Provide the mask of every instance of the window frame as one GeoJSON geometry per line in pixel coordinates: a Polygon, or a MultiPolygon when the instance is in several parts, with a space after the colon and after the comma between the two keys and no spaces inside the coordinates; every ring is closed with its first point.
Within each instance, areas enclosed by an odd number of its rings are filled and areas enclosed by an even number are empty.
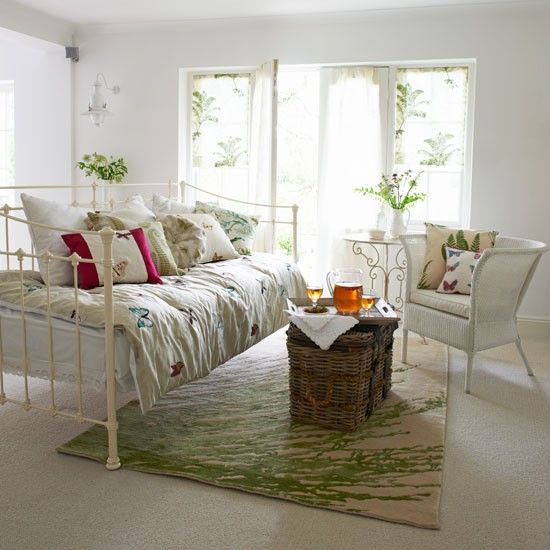
{"type": "MultiPolygon", "coordinates": [[[[466,67],[468,71],[466,116],[465,117],[463,174],[460,191],[459,226],[469,227],[471,215],[474,123],[475,103],[476,59],[457,59],[449,60],[441,59],[439,60],[423,60],[380,62],[291,64],[279,64],[280,70],[297,70],[315,67],[315,68],[344,66],[365,66],[388,69],[387,89],[383,92],[387,95],[386,124],[382,131],[385,143],[384,152],[386,173],[392,173],[395,169],[395,109],[397,74],[398,69],[449,67],[466,67]]],[[[178,165],[178,180],[191,181],[193,168],[192,159],[191,117],[192,113],[191,106],[194,76],[237,72],[250,74],[251,80],[250,103],[253,99],[255,66],[227,66],[225,67],[187,68],[179,69],[178,165]]],[[[414,219],[409,226],[412,231],[424,230],[423,221],[414,219]]],[[[447,220],[431,220],[435,223],[451,223],[447,220]]]]}

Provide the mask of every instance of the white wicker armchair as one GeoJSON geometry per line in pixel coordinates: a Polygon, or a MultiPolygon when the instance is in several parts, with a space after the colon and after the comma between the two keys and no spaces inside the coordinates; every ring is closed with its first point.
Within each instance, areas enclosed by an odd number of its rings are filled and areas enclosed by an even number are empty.
{"type": "Polygon", "coordinates": [[[406,363],[408,330],[466,352],[468,357],[465,379],[465,392],[470,393],[470,381],[474,356],[477,352],[510,343],[515,343],[529,375],[533,374],[523,350],[517,329],[516,318],[517,311],[541,256],[548,248],[545,243],[524,239],[498,236],[494,247],[485,251],[479,261],[473,275],[471,296],[455,294],[442,294],[432,290],[420,290],[416,288],[422,272],[426,243],[426,235],[407,235],[401,237],[407,260],[407,277],[404,307],[402,361],[406,363]]]}

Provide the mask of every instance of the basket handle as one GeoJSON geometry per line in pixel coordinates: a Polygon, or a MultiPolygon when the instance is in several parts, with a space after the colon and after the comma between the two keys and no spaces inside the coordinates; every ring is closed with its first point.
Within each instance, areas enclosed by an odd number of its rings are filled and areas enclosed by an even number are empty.
{"type": "Polygon", "coordinates": [[[334,389],[334,385],[336,380],[336,375],[330,376],[328,380],[328,387],[324,399],[317,399],[312,389],[312,376],[309,372],[307,376],[305,399],[312,405],[319,408],[323,408],[329,406],[332,400],[333,393],[334,389]]]}

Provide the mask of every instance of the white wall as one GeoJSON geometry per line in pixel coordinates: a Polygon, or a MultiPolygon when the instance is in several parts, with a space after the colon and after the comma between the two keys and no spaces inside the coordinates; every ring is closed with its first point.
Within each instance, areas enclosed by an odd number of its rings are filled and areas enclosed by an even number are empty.
{"type": "MultiPolygon", "coordinates": [[[[120,85],[122,93],[109,101],[117,115],[97,129],[82,117],[76,117],[76,156],[95,150],[125,157],[128,161],[131,181],[158,181],[177,177],[178,159],[178,69],[184,67],[256,65],[270,58],[277,58],[283,63],[376,62],[389,61],[476,58],[477,76],[471,226],[499,229],[502,233],[550,241],[550,225],[548,221],[550,158],[550,74],[548,63],[550,48],[550,7],[545,5],[427,9],[332,16],[286,17],[160,25],[149,29],[132,26],[93,27],[82,29],[77,37],[82,59],[76,67],[76,112],[85,108],[90,85],[96,72],[103,71],[108,79],[120,85]]],[[[547,282],[550,277],[550,259],[545,257],[521,312],[528,316],[550,318],[550,294],[547,282]]]]}
{"type": "Polygon", "coordinates": [[[64,51],[62,47],[31,39],[2,31],[0,35],[0,80],[13,80],[15,93],[15,185],[24,185],[71,184],[71,73],[70,62],[64,58],[64,51]]]}

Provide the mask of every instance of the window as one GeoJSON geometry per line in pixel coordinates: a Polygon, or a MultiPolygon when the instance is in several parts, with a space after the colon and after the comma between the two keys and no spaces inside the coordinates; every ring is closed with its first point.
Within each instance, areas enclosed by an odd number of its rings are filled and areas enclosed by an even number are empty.
{"type": "Polygon", "coordinates": [[[422,172],[420,183],[421,190],[427,193],[426,201],[416,203],[411,210],[411,220],[418,221],[426,220],[449,225],[460,225],[463,219],[465,189],[465,144],[468,95],[468,69],[464,67],[436,67],[432,68],[401,68],[397,70],[396,87],[394,165],[396,172],[410,169],[415,173],[422,172]]]}
{"type": "Polygon", "coordinates": [[[214,74],[193,74],[191,80],[191,120],[190,124],[192,156],[192,183],[203,189],[219,194],[226,194],[233,198],[248,199],[248,164],[250,105],[251,75],[247,73],[218,73],[214,74]]]}
{"type": "MultiPolygon", "coordinates": [[[[401,172],[409,169],[420,174],[420,190],[427,193],[426,201],[416,203],[410,212],[412,227],[425,221],[453,225],[467,224],[469,190],[468,167],[471,156],[467,125],[469,109],[469,67],[456,65],[442,66],[410,66],[280,66],[277,79],[277,166],[276,199],[278,204],[299,204],[299,253],[304,270],[310,269],[316,254],[317,239],[323,239],[322,226],[333,225],[333,235],[375,227],[378,207],[374,200],[354,193],[353,188],[376,185],[382,172],[401,172]],[[327,194],[327,180],[329,189],[337,187],[336,194],[327,194]]],[[[250,199],[248,172],[250,144],[251,95],[254,88],[254,71],[231,72],[188,73],[189,90],[189,157],[193,158],[186,172],[192,183],[212,192],[243,200],[250,199]]],[[[277,226],[275,243],[279,253],[291,253],[291,234],[288,226],[277,226]]],[[[330,249],[332,245],[324,238],[324,248],[330,249]]]]}
{"type": "MultiPolygon", "coordinates": [[[[14,85],[13,81],[0,81],[0,186],[10,186],[14,185],[15,158],[14,137],[14,85]]],[[[0,200],[1,204],[12,203],[13,193],[3,190],[0,193],[0,200]]]]}

